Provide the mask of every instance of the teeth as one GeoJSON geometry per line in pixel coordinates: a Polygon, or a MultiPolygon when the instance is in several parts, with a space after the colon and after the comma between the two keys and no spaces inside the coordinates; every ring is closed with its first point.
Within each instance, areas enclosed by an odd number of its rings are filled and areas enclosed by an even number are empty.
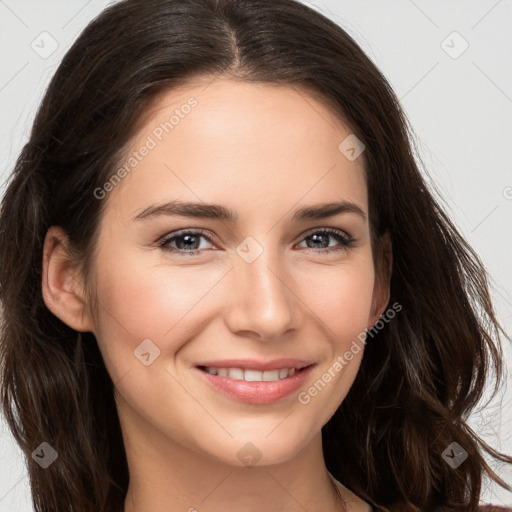
{"type": "Polygon", "coordinates": [[[239,380],[243,380],[244,378],[244,373],[242,369],[237,368],[233,368],[228,370],[227,376],[232,379],[239,380]]]}
{"type": "MultiPolygon", "coordinates": [[[[254,370],[246,370],[245,369],[243,378],[247,381],[262,381],[263,379],[263,373],[267,372],[263,372],[254,370]]],[[[230,376],[229,374],[228,372],[228,376],[230,376]]]]}
{"type": "Polygon", "coordinates": [[[278,369],[270,371],[266,371],[262,373],[262,380],[265,381],[275,381],[280,380],[279,374],[279,370],[278,369]]]}
{"type": "Polygon", "coordinates": [[[248,369],[244,370],[239,368],[222,368],[206,367],[206,371],[211,374],[227,377],[235,380],[256,381],[268,381],[266,382],[277,381],[295,375],[296,369],[294,368],[287,369],[287,368],[264,371],[252,370],[248,369]]]}

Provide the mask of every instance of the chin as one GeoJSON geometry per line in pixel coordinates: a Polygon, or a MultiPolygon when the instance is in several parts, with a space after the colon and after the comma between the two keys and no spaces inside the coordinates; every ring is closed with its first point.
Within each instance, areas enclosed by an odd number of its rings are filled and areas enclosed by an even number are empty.
{"type": "Polygon", "coordinates": [[[253,429],[254,436],[248,431],[245,436],[237,435],[236,439],[227,439],[222,442],[217,442],[208,437],[208,444],[202,449],[221,462],[230,466],[243,467],[264,466],[281,464],[294,459],[305,447],[314,434],[307,436],[304,430],[292,434],[285,420],[280,426],[277,420],[270,428],[264,430],[258,429],[253,429]],[[216,451],[212,453],[212,445],[217,447],[216,451]]]}

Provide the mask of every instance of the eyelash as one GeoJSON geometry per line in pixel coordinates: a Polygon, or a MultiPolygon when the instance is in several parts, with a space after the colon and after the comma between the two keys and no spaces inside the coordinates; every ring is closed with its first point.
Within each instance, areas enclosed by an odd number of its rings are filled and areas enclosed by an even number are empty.
{"type": "MultiPolygon", "coordinates": [[[[341,245],[324,249],[306,248],[307,250],[323,254],[344,251],[355,245],[355,240],[344,232],[343,231],[331,228],[315,228],[315,230],[307,232],[306,233],[301,241],[315,234],[328,234],[337,238],[341,245]]],[[[170,242],[188,235],[198,236],[198,235],[202,236],[212,243],[211,239],[206,235],[207,231],[199,229],[196,230],[182,230],[172,233],[172,236],[167,237],[160,242],[158,246],[171,253],[192,256],[198,255],[202,250],[198,249],[187,251],[168,247],[170,242]]]]}

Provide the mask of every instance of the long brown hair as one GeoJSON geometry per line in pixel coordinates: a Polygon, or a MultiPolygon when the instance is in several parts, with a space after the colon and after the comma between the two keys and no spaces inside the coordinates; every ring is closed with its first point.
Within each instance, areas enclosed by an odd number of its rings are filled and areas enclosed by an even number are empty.
{"type": "Polygon", "coordinates": [[[13,436],[26,455],[34,506],[36,512],[109,512],[122,510],[128,483],[128,470],[110,376],[107,372],[93,334],[76,332],[53,315],[43,302],[41,286],[43,241],[50,225],[63,227],[87,278],[105,201],[94,200],[94,190],[109,180],[145,110],[157,93],[170,89],[194,76],[223,76],[249,82],[277,83],[315,92],[331,106],[364,144],[372,231],[378,236],[388,231],[394,244],[390,302],[402,305],[400,313],[369,338],[362,364],[351,391],[322,431],[325,461],[334,477],[380,510],[477,511],[483,474],[506,486],[483,460],[484,451],[509,464],[512,459],[491,449],[470,428],[465,420],[480,399],[490,371],[496,372],[495,392],[499,387],[502,365],[500,337],[506,336],[495,317],[483,264],[449,220],[422,175],[411,136],[411,128],[389,83],[353,40],[339,25],[295,0],[125,0],[106,9],[88,25],[65,56],[46,91],[27,141],[10,177],[0,212],[0,298],[3,309],[0,344],[2,408],[13,436]],[[57,450],[58,459],[44,470],[30,456],[43,441],[57,450]],[[441,455],[455,441],[469,456],[456,470],[441,455]]]}

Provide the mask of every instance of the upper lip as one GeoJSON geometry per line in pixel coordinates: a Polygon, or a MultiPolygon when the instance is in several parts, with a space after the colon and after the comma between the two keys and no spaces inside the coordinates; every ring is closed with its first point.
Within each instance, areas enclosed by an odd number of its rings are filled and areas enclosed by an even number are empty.
{"type": "Polygon", "coordinates": [[[231,359],[227,360],[205,361],[196,364],[196,366],[201,366],[217,368],[233,368],[250,369],[260,371],[266,371],[287,368],[293,368],[300,369],[315,364],[311,361],[308,361],[290,358],[283,358],[266,361],[251,359],[231,359]]]}

